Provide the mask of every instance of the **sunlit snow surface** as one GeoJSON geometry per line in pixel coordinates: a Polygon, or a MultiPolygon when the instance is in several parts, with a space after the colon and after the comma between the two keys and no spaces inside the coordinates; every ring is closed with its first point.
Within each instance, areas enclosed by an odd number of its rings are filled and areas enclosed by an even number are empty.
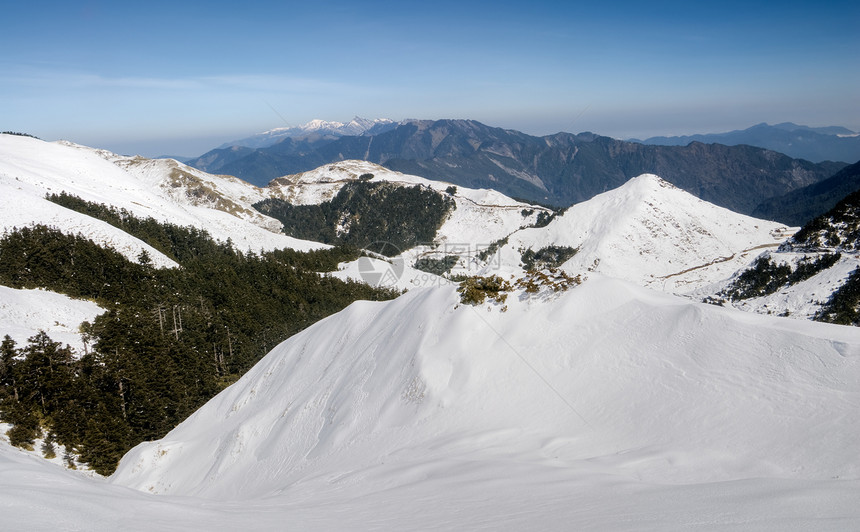
{"type": "Polygon", "coordinates": [[[83,321],[93,321],[96,316],[104,312],[102,308],[90,301],[72,299],[64,295],[42,290],[18,290],[0,285],[0,337],[9,335],[19,347],[25,345],[30,337],[43,330],[55,341],[64,344],[68,344],[80,354],[84,353],[85,348],[78,328],[83,321]]]}
{"type": "MultiPolygon", "coordinates": [[[[341,530],[348,529],[763,530],[860,530],[860,454],[860,329],[764,316],[699,303],[639,287],[626,281],[680,293],[731,275],[743,253],[754,254],[780,241],[786,233],[776,225],[713,209],[653,176],[641,176],[620,189],[574,207],[543,230],[518,228],[535,220],[522,215],[523,205],[491,192],[457,189],[458,206],[438,235],[441,242],[473,244],[513,234],[491,265],[506,275],[518,273],[520,248],[554,244],[580,247],[580,253],[563,267],[572,273],[587,271],[588,281],[564,294],[510,295],[505,305],[462,306],[452,285],[416,290],[388,303],[359,302],[282,343],[247,374],[161,440],[132,449],[111,479],[92,478],[64,469],[0,442],[0,524],[4,530],[341,530]],[[496,216],[487,236],[477,233],[486,216],[496,216]]],[[[273,223],[243,209],[263,193],[231,179],[222,181],[173,163],[122,157],[92,149],[0,135],[0,195],[4,225],[48,219],[115,245],[133,259],[143,248],[141,243],[41,200],[45,192],[66,190],[94,201],[116,204],[141,215],[160,212],[175,223],[214,227],[217,238],[249,238],[264,247],[288,241],[260,226],[273,223]],[[235,204],[233,214],[207,206],[207,187],[235,204]],[[169,178],[174,169],[182,170],[177,188],[169,178]]],[[[302,177],[310,183],[365,170],[384,180],[420,181],[352,161],[302,177]]],[[[316,203],[337,191],[330,185],[294,188],[295,196],[316,203]]],[[[407,255],[400,284],[419,277],[407,255]]],[[[354,276],[355,264],[335,275],[354,276]]],[[[94,309],[69,311],[81,318],[94,309]]],[[[444,192],[446,183],[425,184],[444,192]]]]}
{"type": "MultiPolygon", "coordinates": [[[[446,284],[445,279],[408,269],[420,258],[441,259],[449,254],[461,257],[451,273],[463,275],[500,275],[506,278],[523,274],[522,253],[529,249],[537,251],[548,246],[569,246],[580,251],[562,266],[570,275],[594,271],[669,293],[688,293],[729,277],[767,249],[774,249],[795,231],[783,224],[751,218],[705,202],[652,174],[643,174],[612,190],[569,208],[545,227],[531,227],[541,212],[550,213],[547,209],[518,202],[492,190],[476,190],[460,187],[450,196],[457,205],[443,223],[434,242],[405,251],[395,259],[406,266],[405,272],[389,285],[404,289],[446,284]],[[483,260],[477,258],[479,252],[506,238],[507,242],[499,251],[483,260]]],[[[333,198],[343,185],[363,174],[373,174],[373,180],[430,188],[444,194],[451,185],[402,174],[362,161],[343,161],[277,180],[270,185],[272,192],[299,204],[317,204],[333,198]]],[[[343,278],[362,279],[356,263],[346,265],[337,275],[343,278]]]]}
{"type": "Polygon", "coordinates": [[[357,303],[280,345],[247,375],[158,442],[142,444],[127,455],[110,481],[126,497],[119,484],[162,495],[135,503],[154,507],[180,505],[224,513],[223,524],[258,523],[262,529],[280,518],[301,528],[526,528],[635,530],[644,528],[843,529],[860,526],[860,465],[855,444],[860,436],[860,336],[854,328],[760,316],[691,302],[598,276],[560,297],[509,298],[507,312],[495,305],[460,306],[453,288],[414,291],[390,303],[357,303]]]}
{"type": "Polygon", "coordinates": [[[514,234],[500,253],[501,263],[513,266],[519,264],[521,249],[537,249],[551,245],[564,245],[578,248],[579,252],[564,264],[564,269],[574,274],[588,269],[668,293],[686,293],[730,276],[766,249],[774,249],[794,231],[783,224],[757,219],[736,213],[701,200],[654,175],[644,174],[630,180],[620,187],[573,206],[544,228],[527,229],[514,234]]]}
{"type": "Polygon", "coordinates": [[[252,210],[249,205],[265,196],[258,188],[234,178],[211,176],[171,160],[155,160],[120,156],[104,151],[64,142],[50,143],[27,137],[0,135],[0,227],[4,230],[39,223],[55,227],[66,233],[80,233],[100,244],[112,246],[130,259],[135,261],[142,250],[146,250],[157,267],[176,266],[173,261],[139,240],[108,224],[59,206],[44,199],[47,194],[65,192],[95,203],[102,203],[126,210],[139,217],[152,217],[160,221],[206,229],[213,238],[224,241],[230,239],[239,250],[267,250],[287,247],[304,250],[326,247],[322,244],[300,240],[278,233],[281,224],[252,210]]]}

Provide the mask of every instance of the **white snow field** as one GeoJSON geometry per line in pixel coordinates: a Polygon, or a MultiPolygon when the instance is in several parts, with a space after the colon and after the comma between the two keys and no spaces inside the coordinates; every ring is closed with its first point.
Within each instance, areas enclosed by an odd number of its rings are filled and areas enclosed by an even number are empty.
{"type": "MultiPolygon", "coordinates": [[[[620,187],[573,206],[545,227],[532,227],[540,213],[549,209],[517,202],[495,191],[457,187],[452,197],[457,205],[437,233],[435,241],[403,252],[397,259],[407,267],[399,282],[390,284],[399,288],[445,284],[445,279],[408,268],[419,258],[442,258],[447,255],[458,255],[460,259],[452,274],[522,275],[521,254],[526,249],[538,250],[548,246],[569,246],[580,251],[563,265],[571,275],[591,270],[670,293],[688,293],[729,277],[767,249],[774,249],[796,230],[782,224],[741,215],[701,200],[654,175],[642,174],[620,187]],[[497,254],[484,261],[476,259],[477,253],[505,237],[508,241],[497,254]]],[[[450,184],[398,173],[364,161],[344,161],[323,166],[311,171],[277,179],[269,185],[273,196],[284,198],[295,204],[317,204],[331,199],[347,182],[357,180],[361,174],[373,174],[371,182],[384,181],[406,186],[419,185],[444,193],[450,184]]],[[[345,265],[339,276],[360,279],[357,263],[345,265]]]]}
{"type": "MultiPolygon", "coordinates": [[[[620,188],[573,207],[545,228],[524,229],[541,211],[489,191],[456,190],[454,210],[433,244],[401,256],[405,264],[397,286],[414,288],[421,273],[409,268],[416,256],[446,254],[446,244],[475,246],[510,236],[486,273],[520,274],[520,250],[556,244],[581,248],[563,268],[573,274],[586,272],[587,281],[563,294],[511,292],[504,304],[463,305],[454,287],[425,277],[436,288],[417,288],[389,303],[358,302],[280,344],[248,373],[159,441],[140,444],[124,457],[116,473],[107,479],[69,470],[10,446],[0,434],[0,529],[15,530],[860,530],[860,329],[756,314],[698,303],[665,292],[689,292],[729,276],[760,252],[781,242],[792,230],[712,207],[652,176],[641,176],[620,188]]],[[[46,202],[44,193],[64,191],[167,221],[201,227],[241,248],[317,247],[273,232],[278,223],[247,209],[258,198],[281,194],[301,202],[319,202],[362,173],[446,191],[447,186],[353,161],[318,169],[266,190],[173,163],[121,156],[80,146],[0,135],[0,219],[3,229],[42,221],[111,244],[134,260],[146,245],[114,228],[46,202]]],[[[52,324],[70,329],[99,309],[47,292],[2,291],[0,326],[52,324]]],[[[359,264],[348,264],[336,275],[361,277],[359,264]]],[[[159,267],[175,264],[150,250],[159,267]]]]}
{"type": "Polygon", "coordinates": [[[79,331],[80,324],[84,321],[92,321],[106,310],[91,301],[71,299],[67,296],[44,290],[19,290],[0,285],[0,338],[8,334],[19,347],[26,345],[28,339],[43,330],[55,341],[63,345],[68,344],[78,352],[82,356],[86,350],[79,331]]]}
{"type": "Polygon", "coordinates": [[[551,245],[576,247],[580,251],[563,265],[570,274],[591,270],[669,293],[686,293],[731,276],[737,270],[745,266],[766,249],[775,248],[796,230],[779,223],[752,218],[706,202],[652,174],[644,174],[630,180],[620,187],[573,206],[546,227],[525,229],[512,235],[500,252],[500,262],[510,268],[519,264],[522,249],[538,249],[551,245]]]}
{"type": "Polygon", "coordinates": [[[209,175],[172,160],[152,160],[135,157],[123,157],[104,151],[64,142],[49,143],[33,138],[0,134],[0,226],[3,230],[39,223],[54,226],[66,233],[80,233],[98,243],[112,246],[133,261],[146,248],[157,267],[174,266],[174,262],[137,239],[105,223],[59,206],[44,199],[46,194],[65,192],[90,201],[125,209],[139,217],[152,217],[158,220],[207,230],[214,238],[224,241],[231,239],[237,249],[258,251],[287,247],[302,250],[322,248],[323,244],[299,240],[278,232],[282,224],[250,209],[250,204],[265,197],[260,189],[234,178],[209,175]]]}
{"type": "MultiPolygon", "coordinates": [[[[251,371],[158,442],[143,443],[125,456],[110,482],[119,494],[159,515],[180,505],[223,514],[221,524],[265,528],[279,519],[300,529],[599,529],[603,530],[686,529],[842,530],[860,527],[860,463],[855,444],[860,434],[860,336],[855,328],[761,316],[692,302],[594,274],[587,282],[557,297],[510,295],[505,313],[499,305],[463,306],[453,288],[417,289],[388,304],[359,302],[281,344],[251,371]],[[121,485],[157,495],[134,499],[121,485]]],[[[22,519],[29,503],[21,500],[9,510],[22,519]]],[[[88,489],[108,494],[111,487],[87,482],[88,489]]],[[[51,498],[63,500],[78,495],[59,489],[51,498]]],[[[176,522],[194,528],[191,514],[176,522]]]]}

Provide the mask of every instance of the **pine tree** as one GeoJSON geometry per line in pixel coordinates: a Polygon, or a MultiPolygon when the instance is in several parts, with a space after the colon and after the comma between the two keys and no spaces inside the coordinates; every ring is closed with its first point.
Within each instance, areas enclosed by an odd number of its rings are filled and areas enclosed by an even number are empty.
{"type": "Polygon", "coordinates": [[[0,344],[0,402],[7,399],[18,402],[18,391],[15,376],[15,357],[17,353],[15,347],[15,343],[8,334],[4,338],[0,344]]]}

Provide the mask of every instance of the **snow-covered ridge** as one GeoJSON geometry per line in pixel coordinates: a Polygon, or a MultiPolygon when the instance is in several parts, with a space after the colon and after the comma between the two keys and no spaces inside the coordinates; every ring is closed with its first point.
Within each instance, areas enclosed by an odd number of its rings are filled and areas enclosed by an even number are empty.
{"type": "MultiPolygon", "coordinates": [[[[441,259],[455,254],[459,260],[452,273],[511,276],[522,274],[521,255],[527,249],[535,251],[550,246],[565,246],[579,249],[578,253],[563,266],[571,274],[595,271],[670,293],[688,293],[730,276],[763,251],[776,248],[796,230],[782,224],[741,215],[701,200],[654,175],[646,174],[632,179],[620,187],[573,206],[545,227],[533,227],[539,215],[549,215],[548,209],[518,202],[492,190],[472,190],[395,172],[365,161],[343,161],[303,173],[276,179],[269,186],[275,195],[296,204],[317,204],[331,199],[347,183],[372,174],[371,182],[384,181],[406,186],[420,185],[447,195],[452,190],[457,207],[439,230],[435,242],[404,252],[400,258],[409,266],[420,258],[441,259]],[[495,256],[482,260],[478,257],[481,251],[507,238],[507,242],[495,256]]],[[[423,276],[423,283],[417,280],[423,274],[406,271],[411,281],[400,287],[438,283],[439,278],[423,276]]]]}
{"type": "Polygon", "coordinates": [[[654,175],[644,174],[629,181],[620,187],[573,206],[544,228],[525,229],[512,235],[507,245],[501,249],[498,261],[508,268],[515,268],[519,263],[522,249],[536,250],[551,245],[579,248],[578,254],[564,264],[564,269],[572,273],[595,271],[667,292],[684,293],[727,277],[767,248],[775,248],[795,231],[782,224],[751,218],[705,202],[654,175]]]}
{"type": "MultiPolygon", "coordinates": [[[[155,267],[177,267],[174,261],[149,245],[112,225],[45,200],[47,194],[65,192],[90,201],[125,209],[137,216],[204,229],[217,239],[230,240],[241,250],[260,250],[289,247],[301,249],[321,248],[322,244],[297,240],[280,233],[280,223],[253,210],[250,205],[266,196],[266,192],[232,177],[210,175],[171,160],[151,160],[138,157],[127,157],[66,142],[50,143],[28,137],[0,135],[0,233],[41,223],[69,234],[80,234],[103,246],[113,248],[133,262],[145,251],[155,267]]],[[[40,330],[48,332],[55,340],[72,345],[80,353],[84,352],[78,328],[83,320],[91,321],[103,310],[91,302],[75,300],[48,291],[22,290],[0,287],[0,335],[10,334],[19,345],[40,330]]]]}
{"type": "Polygon", "coordinates": [[[188,166],[171,159],[148,159],[140,157],[125,157],[109,154],[107,158],[151,187],[160,189],[177,203],[186,203],[193,207],[202,207],[227,213],[277,234],[281,229],[281,224],[253,209],[251,205],[265,198],[267,192],[232,176],[215,176],[188,166]]]}
{"type": "MultiPolygon", "coordinates": [[[[764,253],[730,278],[703,288],[694,295],[708,301],[730,305],[747,311],[788,316],[803,319],[833,319],[837,317],[827,304],[833,295],[842,289],[851,275],[860,265],[860,197],[856,191],[842,199],[828,212],[811,221],[777,249],[764,253]],[[801,266],[809,277],[802,281],[796,275],[801,266]],[[778,286],[777,290],[769,295],[764,293],[778,286]],[[781,267],[783,274],[774,271],[775,266],[781,267]],[[791,275],[786,277],[785,266],[791,270],[791,275]]],[[[848,317],[843,313],[841,320],[848,317]]]]}
{"type": "Polygon", "coordinates": [[[629,493],[653,493],[648,509],[664,527],[680,517],[668,507],[695,505],[693,514],[716,527],[720,509],[778,530],[784,523],[768,520],[766,508],[778,501],[791,501],[789,513],[808,525],[835,512],[856,524],[860,516],[855,505],[837,503],[856,496],[860,466],[850,443],[860,437],[856,406],[860,398],[860,340],[855,329],[746,314],[665,295],[594,274],[590,280],[549,302],[511,295],[506,313],[491,305],[474,308],[460,304],[453,288],[414,291],[389,303],[357,303],[281,344],[255,368],[160,441],[141,444],[126,455],[111,482],[149,492],[216,499],[225,504],[256,504],[249,501],[293,501],[284,511],[335,523],[325,509],[336,501],[355,501],[347,519],[356,524],[381,512],[386,522],[427,526],[444,522],[428,508],[455,508],[458,526],[503,526],[511,515],[528,515],[530,525],[544,528],[577,521],[585,511],[592,526],[612,529],[619,503],[638,514],[629,493]],[[758,502],[741,511],[736,501],[753,485],[758,502]],[[716,489],[728,497],[698,499],[695,495],[716,489]],[[818,493],[836,505],[814,506],[818,493]],[[490,489],[493,495],[490,505],[476,504],[490,489]],[[528,510],[541,500],[539,516],[528,510]]]}
{"type": "Polygon", "coordinates": [[[349,182],[359,180],[361,176],[369,174],[373,176],[369,181],[374,182],[382,181],[404,186],[413,186],[418,185],[444,194],[451,186],[455,191],[452,195],[455,199],[460,198],[466,202],[479,206],[494,207],[511,210],[530,208],[549,213],[549,209],[514,200],[494,190],[488,189],[473,189],[457,186],[441,181],[435,181],[412,175],[400,173],[370,162],[358,160],[348,160],[325,165],[310,171],[281,177],[272,181],[267,187],[273,195],[299,205],[310,204],[318,204],[333,198],[343,185],[349,182]]]}
{"type": "MultiPolygon", "coordinates": [[[[540,214],[548,215],[551,211],[543,207],[535,206],[512,199],[494,190],[484,189],[471,189],[407,174],[403,174],[366,161],[348,160],[323,166],[307,172],[274,179],[268,186],[274,196],[298,205],[319,204],[332,199],[348,183],[364,179],[371,183],[384,182],[402,186],[420,186],[450,197],[455,201],[455,207],[438,231],[433,242],[423,243],[398,257],[407,267],[413,265],[418,258],[440,258],[451,255],[460,257],[454,273],[475,274],[480,270],[475,261],[475,254],[494,242],[535,223],[540,214]]],[[[407,268],[399,288],[408,288],[444,282],[435,276],[407,268]]],[[[360,279],[352,268],[349,277],[360,279]]]]}
{"type": "Polygon", "coordinates": [[[0,135],[0,197],[3,203],[0,213],[0,226],[3,230],[39,223],[54,226],[64,232],[81,234],[103,245],[110,245],[134,261],[144,249],[148,252],[157,267],[173,266],[174,262],[137,239],[105,223],[54,204],[44,199],[47,194],[65,192],[92,202],[101,203],[124,209],[139,217],[152,217],[161,221],[206,229],[214,238],[224,241],[231,239],[238,249],[256,251],[286,247],[304,250],[325,247],[321,244],[298,240],[280,233],[280,223],[253,211],[249,205],[265,196],[261,190],[232,177],[213,176],[171,160],[150,160],[137,157],[123,157],[111,153],[66,142],[50,143],[27,137],[0,135]]]}

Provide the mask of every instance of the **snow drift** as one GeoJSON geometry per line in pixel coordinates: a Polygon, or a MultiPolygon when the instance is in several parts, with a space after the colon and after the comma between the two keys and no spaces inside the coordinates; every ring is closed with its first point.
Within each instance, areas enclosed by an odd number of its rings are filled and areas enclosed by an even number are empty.
{"type": "Polygon", "coordinates": [[[139,445],[124,457],[111,482],[154,493],[197,496],[225,501],[276,499],[308,509],[350,501],[358,516],[382,510],[394,522],[425,526],[413,516],[427,516],[428,508],[458,508],[457,526],[501,526],[509,515],[533,516],[535,500],[542,500],[537,526],[557,526],[574,521],[604,528],[613,520],[606,510],[634,492],[637,500],[660,500],[656,513],[669,512],[658,523],[680,523],[691,517],[668,511],[681,499],[700,509],[701,524],[725,525],[751,519],[783,529],[787,522],[768,513],[777,508],[795,524],[836,515],[858,522],[860,511],[846,501],[860,494],[860,464],[853,449],[860,433],[860,337],[853,328],[751,315],[659,294],[616,280],[597,276],[559,297],[511,295],[506,313],[497,306],[472,307],[459,304],[453,288],[413,291],[389,303],[357,303],[281,344],[237,383],[216,397],[162,440],[139,445]],[[702,493],[718,493],[733,500],[757,496],[757,505],[701,500],[702,493]],[[385,510],[369,509],[367,501],[389,500],[385,510]],[[592,509],[575,506],[585,500],[592,509]]]}

